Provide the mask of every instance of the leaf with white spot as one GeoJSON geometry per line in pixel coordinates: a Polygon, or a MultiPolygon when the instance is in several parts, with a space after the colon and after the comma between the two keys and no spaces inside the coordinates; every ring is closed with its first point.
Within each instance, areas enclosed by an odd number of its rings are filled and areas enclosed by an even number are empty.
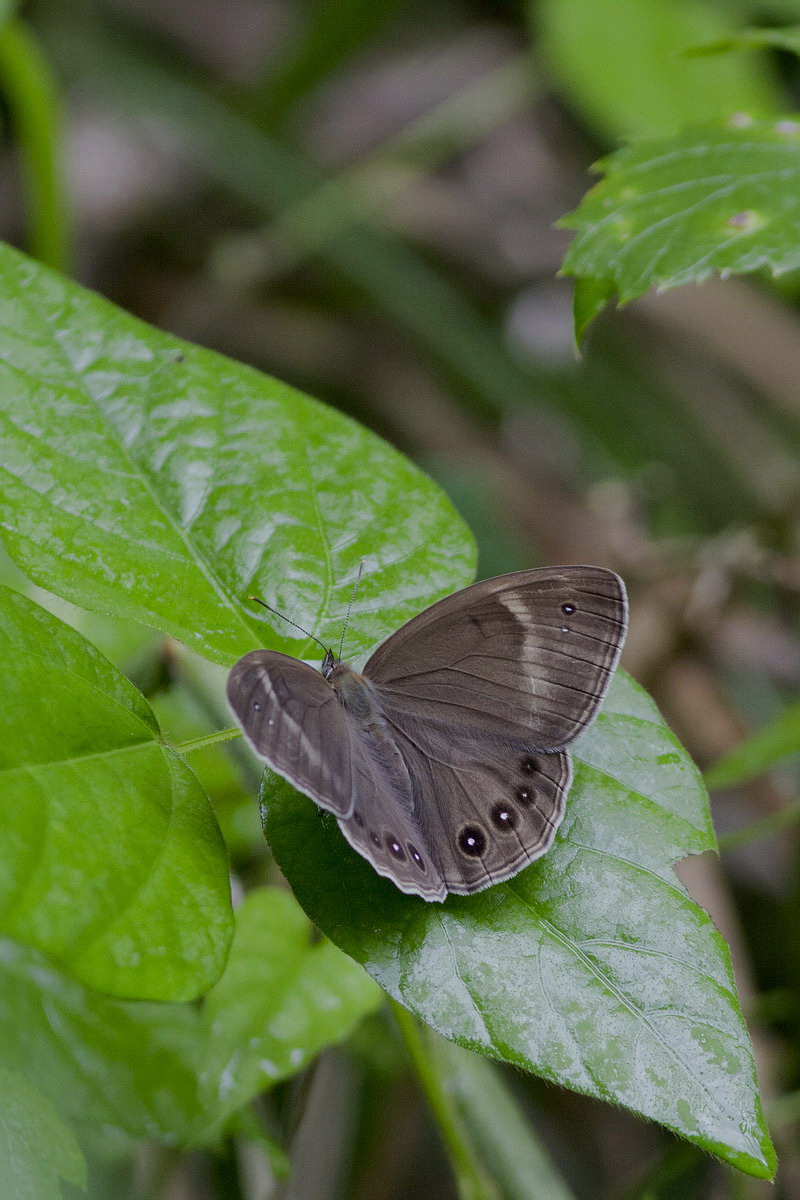
{"type": "Polygon", "coordinates": [[[588,323],[614,292],[622,305],[653,287],[662,290],[705,279],[715,272],[725,275],[766,269],[777,275],[800,267],[800,118],[757,121],[739,115],[723,126],[691,130],[674,137],[636,141],[597,164],[605,176],[584,198],[580,206],[559,223],[577,232],[564,260],[563,273],[576,277],[576,333],[580,340],[588,323]]]}

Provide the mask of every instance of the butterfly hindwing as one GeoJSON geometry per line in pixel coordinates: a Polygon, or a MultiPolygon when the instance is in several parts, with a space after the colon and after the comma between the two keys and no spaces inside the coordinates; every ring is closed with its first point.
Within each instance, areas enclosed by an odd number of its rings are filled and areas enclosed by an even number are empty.
{"type": "Polygon", "coordinates": [[[508,878],[549,850],[564,813],[565,801],[571,778],[571,764],[567,752],[537,753],[531,746],[489,736],[477,736],[450,729],[445,734],[429,724],[393,714],[391,722],[414,783],[416,815],[427,844],[431,849],[448,892],[470,894],[508,878]]]}
{"type": "Polygon", "coordinates": [[[372,803],[357,806],[352,816],[338,819],[340,829],[351,846],[370,862],[379,874],[392,880],[399,889],[407,893],[420,895],[427,900],[445,900],[448,891],[437,862],[413,812],[396,802],[385,792],[372,792],[372,803]]]}

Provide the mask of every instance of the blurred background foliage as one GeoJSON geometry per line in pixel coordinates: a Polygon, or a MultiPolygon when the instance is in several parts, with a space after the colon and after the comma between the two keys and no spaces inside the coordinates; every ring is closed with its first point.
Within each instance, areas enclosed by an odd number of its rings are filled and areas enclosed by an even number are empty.
{"type": "MultiPolygon", "coordinates": [[[[710,774],[722,859],[684,863],[680,873],[731,943],[745,1009],[752,1021],[764,1094],[782,1162],[775,1197],[800,1198],[800,897],[796,829],[800,740],[799,531],[800,327],[797,277],[725,281],[649,297],[598,322],[579,361],[573,349],[570,282],[556,278],[570,236],[553,224],[581,200],[590,164],[626,137],[667,132],[741,111],[764,115],[797,110],[800,79],[795,56],[763,45],[710,57],[687,57],[686,49],[732,37],[745,26],[800,23],[800,0],[428,0],[35,0],[21,8],[0,4],[0,82],[3,104],[0,234],[160,327],[245,361],[339,407],[386,436],[439,479],[476,532],[482,576],[549,562],[587,561],[615,567],[628,581],[634,615],[624,665],[652,692],[683,742],[710,774]]],[[[444,1155],[389,1021],[381,1016],[275,1098],[297,1169],[289,1195],[303,1197],[448,1197],[452,1186],[444,1155]]],[[[510,1083],[553,1160],[532,1189],[508,1196],[758,1198],[767,1191],[650,1125],[535,1080],[512,1076],[510,1083]]],[[[171,686],[169,664],[140,634],[84,614],[71,617],[152,696],[167,731],[182,739],[208,726],[195,692],[171,686]]],[[[199,770],[214,800],[238,876],[259,876],[264,853],[253,800],[218,749],[209,749],[199,770]]],[[[216,1160],[188,1159],[159,1196],[260,1197],[258,1165],[234,1146],[216,1160]]],[[[147,1179],[167,1178],[163,1162],[147,1179]]]]}

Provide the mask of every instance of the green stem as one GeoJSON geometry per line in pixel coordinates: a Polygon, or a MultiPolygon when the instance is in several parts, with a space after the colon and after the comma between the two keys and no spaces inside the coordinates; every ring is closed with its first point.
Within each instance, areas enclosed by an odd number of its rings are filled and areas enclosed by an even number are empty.
{"type": "Polygon", "coordinates": [[[474,1155],[453,1102],[443,1086],[432,1056],[427,1050],[418,1023],[410,1013],[395,1001],[391,1001],[394,1017],[399,1027],[411,1060],[433,1115],[437,1123],[452,1164],[460,1200],[498,1200],[497,1190],[486,1176],[474,1155]]]}
{"type": "Polygon", "coordinates": [[[719,836],[718,840],[719,848],[722,853],[733,850],[770,836],[794,825],[800,820],[800,798],[777,812],[755,821],[741,829],[735,830],[719,836]]]}
{"type": "Polygon", "coordinates": [[[185,755],[209,746],[241,737],[242,731],[237,726],[194,738],[173,747],[176,753],[185,755]]]}
{"type": "Polygon", "coordinates": [[[134,1200],[160,1200],[166,1193],[180,1166],[181,1153],[177,1148],[161,1146],[155,1143],[145,1143],[136,1157],[136,1172],[132,1192],[134,1200]]]}
{"type": "Polygon", "coordinates": [[[65,186],[61,169],[62,133],[60,97],[48,63],[33,32],[21,21],[12,18],[0,28],[0,88],[8,106],[13,131],[21,154],[27,213],[29,251],[42,262],[63,272],[68,272],[70,263],[70,239],[65,186]]]}
{"type": "MultiPolygon", "coordinates": [[[[209,664],[193,654],[179,643],[171,643],[171,650],[174,666],[182,683],[205,714],[210,727],[222,726],[230,717],[230,712],[221,695],[217,678],[211,679],[208,672],[209,664]]],[[[227,741],[231,742],[230,753],[248,787],[257,792],[264,767],[258,765],[240,735],[239,727],[232,728],[226,727],[217,732],[187,741],[184,745],[174,747],[178,753],[189,753],[206,745],[227,741]]]]}

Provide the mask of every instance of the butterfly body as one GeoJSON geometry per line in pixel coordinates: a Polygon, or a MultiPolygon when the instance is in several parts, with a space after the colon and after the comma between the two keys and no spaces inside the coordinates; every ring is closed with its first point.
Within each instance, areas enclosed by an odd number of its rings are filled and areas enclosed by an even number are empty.
{"type": "Polygon", "coordinates": [[[567,747],[594,718],[616,664],[626,628],[625,587],[614,573],[596,567],[564,567],[520,572],[475,584],[431,606],[383,643],[359,673],[328,652],[321,671],[269,649],[250,652],[233,667],[228,684],[229,701],[256,751],[301,791],[334,813],[349,843],[403,891],[440,901],[450,892],[468,894],[510,877],[549,849],[561,818],[572,771],[567,747]]]}
{"type": "Polygon", "coordinates": [[[357,720],[368,722],[372,717],[377,722],[380,718],[381,712],[372,688],[368,680],[356,672],[345,662],[337,661],[326,678],[342,706],[357,720]]]}
{"type": "Polygon", "coordinates": [[[337,661],[327,679],[338,701],[352,720],[357,723],[364,745],[397,800],[409,807],[413,804],[413,785],[404,759],[382,710],[377,689],[366,677],[357,673],[345,662],[337,661]]]}

